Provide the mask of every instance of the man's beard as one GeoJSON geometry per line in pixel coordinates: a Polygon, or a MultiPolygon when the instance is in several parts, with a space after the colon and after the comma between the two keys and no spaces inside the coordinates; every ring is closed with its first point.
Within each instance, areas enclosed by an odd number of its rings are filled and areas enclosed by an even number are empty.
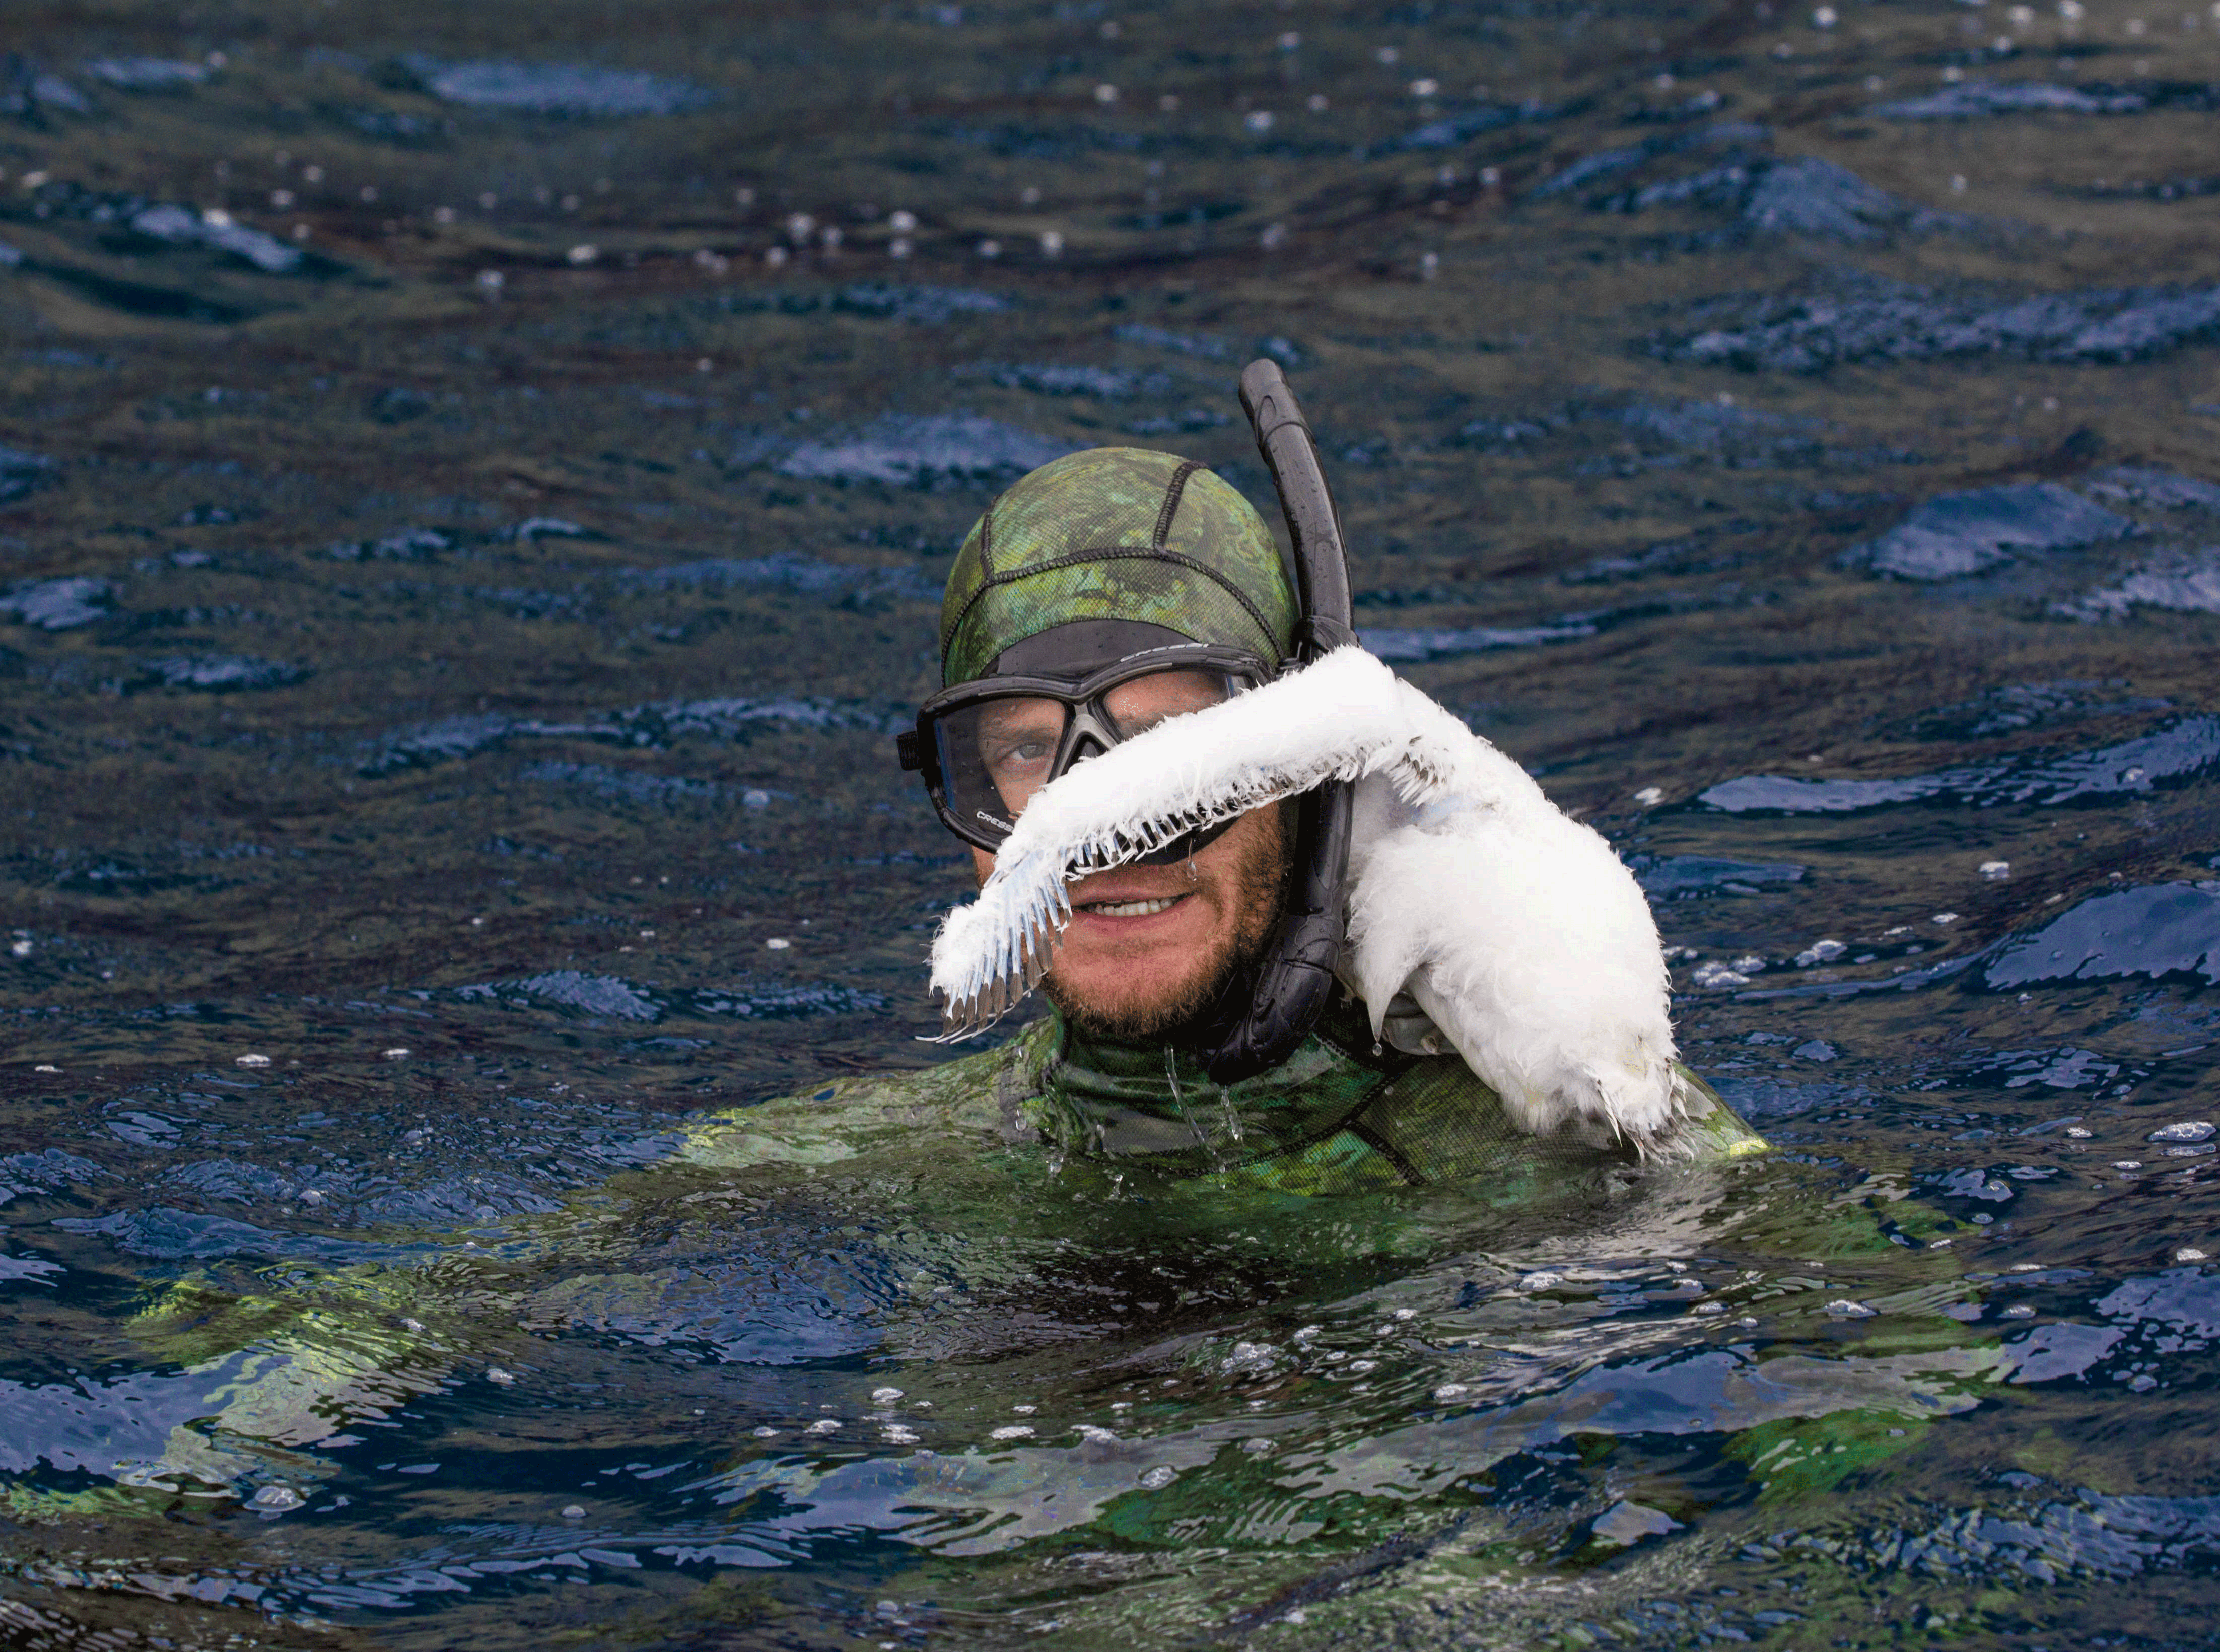
{"type": "Polygon", "coordinates": [[[1262,959],[1278,930],[1288,870],[1291,810],[1275,807],[1264,812],[1266,829],[1255,834],[1231,873],[1231,900],[1238,920],[1207,959],[1179,984],[1153,1002],[1125,1001],[1108,1005],[1084,1002],[1064,991],[1052,966],[1043,979],[1042,990],[1071,1027],[1086,1036],[1126,1041],[1175,1040],[1173,1036],[1197,1023],[1215,1007],[1232,982],[1262,959]]]}

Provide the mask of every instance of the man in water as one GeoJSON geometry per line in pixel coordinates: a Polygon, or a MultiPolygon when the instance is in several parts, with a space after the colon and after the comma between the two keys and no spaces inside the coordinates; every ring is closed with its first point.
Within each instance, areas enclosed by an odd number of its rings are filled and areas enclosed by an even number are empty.
{"type": "MultiPolygon", "coordinates": [[[[1260,807],[1160,853],[1081,877],[1069,887],[1070,920],[1041,985],[1052,1011],[1005,1045],[926,1074],[855,1080],[810,1099],[733,1114],[749,1147],[741,1160],[791,1158],[840,1119],[845,1157],[864,1146],[870,1118],[924,1123],[918,1102],[988,1103],[1004,1142],[1040,1141],[1053,1153],[1138,1174],[1319,1195],[1489,1177],[1491,1194],[1633,1162],[1633,1148],[1590,1127],[1529,1136],[1459,1056],[1435,1041],[1377,1038],[1363,1006],[1344,994],[1275,1066],[1227,1084],[1212,1082],[1207,1056],[1228,1015],[1244,1009],[1281,926],[1297,807],[1290,801],[1260,807]]],[[[924,769],[943,822],[969,843],[982,884],[995,868],[994,852],[1034,794],[1072,766],[1173,718],[1271,683],[1295,651],[1300,607],[1268,527],[1237,490],[1207,470],[1161,452],[1113,448],[1081,452],[1035,471],[996,499],[969,534],[950,577],[939,637],[943,685],[904,744],[906,764],[924,769]]],[[[1673,1158],[1740,1156],[1764,1146],[1710,1090],[1682,1069],[1673,1158]]],[[[731,1146],[699,1143],[708,1161],[732,1163],[731,1146]]]]}

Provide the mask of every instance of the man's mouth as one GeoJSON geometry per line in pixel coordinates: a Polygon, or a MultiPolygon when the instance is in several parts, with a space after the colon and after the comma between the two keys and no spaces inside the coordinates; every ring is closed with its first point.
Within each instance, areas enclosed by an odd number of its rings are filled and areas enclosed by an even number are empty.
{"type": "Polygon", "coordinates": [[[1080,910],[1098,915],[1117,918],[1144,917],[1165,911],[1188,897],[1184,894],[1169,897],[1130,899],[1084,904],[1080,910]]]}

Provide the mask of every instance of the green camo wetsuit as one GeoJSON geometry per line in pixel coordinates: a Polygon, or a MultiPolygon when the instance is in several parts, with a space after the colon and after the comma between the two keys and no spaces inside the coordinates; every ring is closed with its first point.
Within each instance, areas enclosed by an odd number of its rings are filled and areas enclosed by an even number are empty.
{"type": "MultiPolygon", "coordinates": [[[[1463,1182],[1488,1202],[1514,1203],[1556,1194],[1635,1163],[1631,1150],[1573,1133],[1531,1137],[1508,1119],[1498,1098],[1456,1056],[1417,1057],[1374,1044],[1362,1011],[1352,1005],[1334,1013],[1280,1068],[1221,1089],[1182,1051],[1080,1037],[1051,1013],[1002,1046],[926,1072],[877,1075],[830,1084],[813,1093],[712,1115],[697,1127],[685,1156],[704,1165],[826,1164],[973,1140],[986,1147],[1038,1150],[1054,1163],[1076,1159],[1107,1175],[1171,1184],[1317,1195],[1463,1182]]],[[[1765,1144],[1706,1084],[1682,1069],[1687,1121],[1680,1145],[1695,1160],[1730,1159],[1765,1150],[1765,1144]]]]}

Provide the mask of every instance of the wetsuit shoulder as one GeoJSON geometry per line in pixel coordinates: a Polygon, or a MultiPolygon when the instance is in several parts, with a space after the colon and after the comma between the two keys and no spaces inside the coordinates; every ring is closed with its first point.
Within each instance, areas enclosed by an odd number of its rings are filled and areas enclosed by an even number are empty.
{"type": "MultiPolygon", "coordinates": [[[[1544,1136],[1530,1135],[1512,1119],[1496,1092],[1455,1056],[1419,1060],[1386,1084],[1350,1125],[1415,1182],[1462,1181],[1481,1178],[1506,1193],[1573,1168],[1594,1166],[1600,1157],[1631,1156],[1629,1150],[1602,1131],[1564,1131],[1544,1136]]],[[[1765,1150],[1767,1145],[1700,1077],[1675,1063],[1687,1119],[1668,1150],[1673,1157],[1701,1161],[1733,1158],[1765,1150]]]]}
{"type": "Polygon", "coordinates": [[[1042,1056],[1041,1022],[995,1048],[926,1069],[860,1074],[764,1102],[699,1114],[689,1124],[680,1159],[727,1169],[766,1163],[829,1164],[888,1150],[925,1150],[935,1141],[961,1145],[1010,1146],[1038,1140],[1038,1134],[1020,1113],[1020,1102],[1035,1092],[1042,1056]]]}

